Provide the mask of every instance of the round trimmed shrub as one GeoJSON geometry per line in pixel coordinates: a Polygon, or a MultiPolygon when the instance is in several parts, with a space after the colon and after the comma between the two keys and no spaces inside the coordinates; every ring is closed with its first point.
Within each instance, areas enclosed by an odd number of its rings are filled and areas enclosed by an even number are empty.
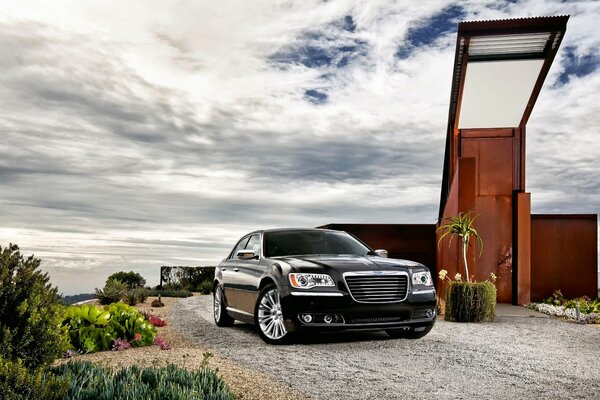
{"type": "Polygon", "coordinates": [[[456,322],[473,322],[492,321],[495,316],[496,294],[496,288],[494,284],[490,282],[460,282],[452,281],[447,284],[446,291],[445,320],[456,322]]]}
{"type": "Polygon", "coordinates": [[[65,328],[60,327],[64,316],[64,308],[57,293],[57,289],[50,284],[48,274],[39,270],[40,260],[33,257],[24,258],[17,245],[11,244],[4,248],[0,247],[0,355],[3,359],[14,361],[21,360],[24,367],[32,370],[49,364],[55,359],[63,355],[68,347],[68,339],[65,328]]]}

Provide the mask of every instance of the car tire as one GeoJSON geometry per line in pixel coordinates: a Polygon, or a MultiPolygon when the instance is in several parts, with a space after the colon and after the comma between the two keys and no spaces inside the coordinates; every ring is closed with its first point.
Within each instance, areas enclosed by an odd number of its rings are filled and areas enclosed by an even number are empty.
{"type": "Polygon", "coordinates": [[[223,290],[220,285],[216,285],[214,290],[213,297],[213,314],[216,325],[220,327],[225,327],[232,326],[235,320],[227,314],[226,308],[227,304],[223,290]]]}
{"type": "Polygon", "coordinates": [[[278,288],[275,284],[269,284],[260,291],[255,308],[254,317],[255,321],[255,325],[262,340],[267,343],[277,345],[289,343],[291,335],[285,327],[285,322],[283,315],[278,288]]]}
{"type": "Polygon", "coordinates": [[[433,326],[427,326],[424,331],[404,330],[386,330],[386,333],[392,338],[397,339],[395,338],[414,339],[419,339],[427,335],[431,330],[433,326]]]}

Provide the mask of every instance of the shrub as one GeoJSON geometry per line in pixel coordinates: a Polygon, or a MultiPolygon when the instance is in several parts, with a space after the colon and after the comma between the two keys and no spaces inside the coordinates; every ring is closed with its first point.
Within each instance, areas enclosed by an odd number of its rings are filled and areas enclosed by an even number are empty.
{"type": "Polygon", "coordinates": [[[213,289],[213,282],[210,280],[205,280],[195,289],[203,294],[208,294],[212,293],[213,289]]]}
{"type": "Polygon", "coordinates": [[[146,280],[138,273],[132,271],[128,272],[121,271],[112,274],[108,278],[106,284],[107,284],[112,280],[117,280],[123,283],[130,289],[143,287],[146,283],[146,280]]]}
{"type": "Polygon", "coordinates": [[[108,280],[103,290],[96,288],[95,293],[95,297],[99,300],[101,304],[106,305],[117,302],[121,301],[126,293],[127,289],[126,285],[120,281],[116,280],[108,280]]]}
{"type": "Polygon", "coordinates": [[[6,360],[16,361],[20,359],[26,368],[32,369],[49,364],[56,358],[62,356],[68,347],[68,341],[65,330],[60,328],[63,317],[64,309],[57,293],[57,289],[50,284],[48,274],[39,271],[40,260],[33,257],[24,258],[21,254],[17,245],[11,244],[7,247],[0,249],[0,356],[6,360]]]}
{"type": "Polygon", "coordinates": [[[163,297],[171,297],[184,298],[192,296],[192,293],[188,290],[163,290],[151,289],[153,290],[148,290],[148,296],[154,297],[158,297],[159,295],[163,297]]]}
{"type": "Polygon", "coordinates": [[[67,390],[68,384],[66,378],[58,378],[49,373],[44,373],[39,369],[33,372],[27,370],[21,361],[15,362],[4,360],[0,356],[0,397],[5,400],[30,400],[28,399],[58,400],[62,399],[67,390]]]}
{"type": "Polygon", "coordinates": [[[143,288],[136,288],[134,289],[129,289],[123,297],[123,301],[124,301],[129,305],[133,306],[139,303],[144,303],[148,297],[148,293],[147,289],[143,288]]]}
{"type": "Polygon", "coordinates": [[[494,284],[488,281],[482,282],[466,282],[452,281],[447,284],[446,291],[446,297],[445,318],[447,321],[462,322],[471,322],[490,321],[494,319],[495,315],[496,293],[496,288],[494,284]]]}
{"type": "Polygon", "coordinates": [[[114,340],[119,339],[126,340],[135,347],[148,345],[152,344],[157,330],[134,308],[122,303],[115,303],[105,307],[101,310],[92,305],[71,306],[67,310],[64,324],[67,328],[71,344],[75,349],[84,352],[91,352],[111,350],[114,340]]]}
{"type": "Polygon", "coordinates": [[[155,307],[157,308],[162,307],[165,305],[158,299],[152,300],[151,307],[155,307]]]}
{"type": "Polygon", "coordinates": [[[225,383],[211,369],[203,368],[193,371],[188,371],[173,365],[160,368],[153,367],[142,369],[136,366],[127,367],[117,372],[86,362],[70,362],[54,369],[59,376],[70,377],[68,391],[64,398],[66,400],[76,399],[155,400],[163,399],[178,400],[210,399],[221,400],[234,399],[234,394],[225,383]]]}

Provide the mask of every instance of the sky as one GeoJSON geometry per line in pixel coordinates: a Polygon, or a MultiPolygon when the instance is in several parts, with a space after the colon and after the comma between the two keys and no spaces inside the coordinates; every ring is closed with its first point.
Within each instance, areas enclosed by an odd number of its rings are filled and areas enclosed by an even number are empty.
{"type": "Polygon", "coordinates": [[[1,0],[0,15],[0,244],[17,243],[25,254],[35,254],[63,294],[85,293],[102,286],[110,272],[136,270],[156,285],[160,265],[214,265],[223,259],[240,236],[255,229],[278,227],[312,227],[330,223],[435,223],[438,212],[450,87],[458,21],[570,14],[567,32],[529,122],[527,144],[527,190],[532,193],[533,213],[598,213],[600,209],[600,100],[600,29],[600,1],[373,1],[54,1],[50,3],[1,0]]]}

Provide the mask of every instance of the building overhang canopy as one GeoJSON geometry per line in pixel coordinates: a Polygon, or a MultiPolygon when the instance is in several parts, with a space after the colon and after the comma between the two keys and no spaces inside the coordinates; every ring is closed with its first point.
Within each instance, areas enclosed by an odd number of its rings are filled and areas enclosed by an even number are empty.
{"type": "Polygon", "coordinates": [[[568,16],[490,21],[463,22],[459,23],[453,82],[451,97],[450,121],[452,129],[474,129],[519,127],[525,125],[565,32],[568,16]]]}

